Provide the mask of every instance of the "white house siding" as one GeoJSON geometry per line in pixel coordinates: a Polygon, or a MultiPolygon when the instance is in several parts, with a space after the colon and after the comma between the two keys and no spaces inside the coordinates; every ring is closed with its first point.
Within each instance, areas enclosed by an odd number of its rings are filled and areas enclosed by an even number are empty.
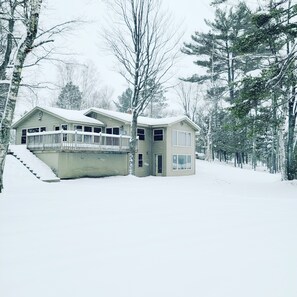
{"type": "Polygon", "coordinates": [[[128,170],[127,166],[128,162],[128,154],[122,153],[122,154],[90,152],[35,152],[36,156],[50,166],[52,170],[56,173],[59,178],[64,179],[86,177],[99,177],[119,175],[128,175],[128,170]]]}
{"type": "Polygon", "coordinates": [[[157,175],[166,176],[167,174],[167,149],[168,141],[167,143],[168,136],[167,131],[167,127],[162,126],[160,127],[156,127],[152,128],[152,153],[151,157],[153,165],[152,168],[152,175],[157,175]],[[156,156],[158,155],[162,155],[163,170],[162,174],[157,174],[156,161],[156,156]],[[154,141],[154,130],[156,130],[157,129],[163,129],[163,141],[154,141]]]}
{"type": "Polygon", "coordinates": [[[136,154],[136,161],[135,166],[136,166],[135,170],[136,176],[142,177],[151,175],[152,168],[151,158],[152,146],[152,140],[151,129],[144,127],[139,126],[138,128],[143,129],[144,129],[145,133],[145,140],[139,140],[138,143],[138,150],[136,154]],[[142,167],[139,167],[139,154],[142,154],[143,158],[142,167]]]}
{"type": "Polygon", "coordinates": [[[22,130],[25,129],[35,128],[46,127],[46,131],[53,131],[55,126],[63,124],[67,124],[68,123],[58,118],[44,112],[43,113],[41,117],[40,118],[39,111],[40,110],[36,110],[28,119],[23,122],[22,123],[16,130],[16,144],[21,144],[22,130]]]}
{"type": "Polygon", "coordinates": [[[185,122],[180,122],[173,125],[168,128],[167,141],[168,146],[167,147],[167,175],[169,176],[173,176],[190,175],[195,173],[195,163],[196,165],[195,158],[195,131],[185,122]],[[173,146],[172,131],[175,130],[185,132],[190,132],[191,134],[191,145],[190,147],[186,146],[173,146]],[[181,170],[177,169],[173,169],[173,155],[187,155],[185,156],[191,155],[191,169],[183,169],[181,170]]]}

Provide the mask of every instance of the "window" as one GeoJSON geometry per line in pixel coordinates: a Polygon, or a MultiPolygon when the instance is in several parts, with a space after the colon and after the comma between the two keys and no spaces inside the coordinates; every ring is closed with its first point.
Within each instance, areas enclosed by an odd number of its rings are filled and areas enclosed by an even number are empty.
{"type": "Polygon", "coordinates": [[[100,127],[94,127],[94,133],[100,133],[102,131],[100,127]]]}
{"type": "Polygon", "coordinates": [[[137,131],[137,135],[139,138],[139,140],[145,140],[145,130],[140,128],[138,128],[137,131]]]}
{"type": "Polygon", "coordinates": [[[173,130],[172,133],[172,144],[175,146],[179,146],[190,147],[191,145],[191,132],[189,132],[173,130]]]}
{"type": "MultiPolygon", "coordinates": [[[[99,127],[94,127],[94,133],[98,133],[98,135],[101,131],[101,128],[99,127]]],[[[100,136],[94,136],[94,141],[95,143],[99,143],[100,141],[100,136]]]]}
{"type": "Polygon", "coordinates": [[[45,132],[46,131],[46,127],[41,127],[40,130],[40,132],[45,132]]]}
{"type": "Polygon", "coordinates": [[[143,154],[138,154],[138,167],[143,167],[143,154]]]}
{"type": "MultiPolygon", "coordinates": [[[[114,127],[112,128],[106,128],[106,134],[118,135],[120,134],[120,130],[119,127],[114,127]]],[[[107,137],[106,140],[106,144],[109,145],[119,145],[119,140],[120,139],[116,138],[107,137]]]]}
{"type": "MultiPolygon", "coordinates": [[[[66,124],[62,124],[61,127],[61,129],[67,131],[68,127],[66,124]]],[[[67,134],[63,134],[63,141],[67,141],[67,134]]]]}
{"type": "Polygon", "coordinates": [[[173,170],[190,170],[192,167],[192,159],[191,155],[173,155],[173,159],[172,167],[173,165],[173,170]]]}
{"type": "Polygon", "coordinates": [[[155,129],[153,133],[154,133],[154,141],[163,141],[163,129],[155,129]]]}
{"type": "Polygon", "coordinates": [[[29,130],[28,128],[28,133],[38,133],[39,132],[39,128],[30,128],[29,130]]]}
{"type": "Polygon", "coordinates": [[[27,129],[22,129],[21,142],[21,144],[26,144],[26,141],[27,129]]]}
{"type": "MultiPolygon", "coordinates": [[[[74,125],[74,130],[80,132],[82,132],[82,125],[74,125]]],[[[77,133],[76,137],[76,141],[78,142],[82,142],[82,135],[77,133]]],[[[75,134],[74,136],[74,141],[75,139],[75,134]]]]}
{"type": "MultiPolygon", "coordinates": [[[[84,142],[87,143],[91,143],[92,141],[92,136],[90,135],[84,135],[84,142]]],[[[88,126],[84,126],[84,132],[86,132],[91,133],[92,131],[92,127],[88,126]]]]}

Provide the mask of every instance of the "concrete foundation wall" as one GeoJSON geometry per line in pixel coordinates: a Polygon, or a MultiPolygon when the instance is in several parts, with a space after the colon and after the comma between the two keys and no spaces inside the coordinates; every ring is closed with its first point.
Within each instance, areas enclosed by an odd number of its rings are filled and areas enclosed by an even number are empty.
{"type": "Polygon", "coordinates": [[[86,177],[99,177],[121,175],[128,175],[128,154],[110,153],[86,152],[35,152],[35,155],[47,164],[56,173],[58,177],[62,179],[86,177]]]}

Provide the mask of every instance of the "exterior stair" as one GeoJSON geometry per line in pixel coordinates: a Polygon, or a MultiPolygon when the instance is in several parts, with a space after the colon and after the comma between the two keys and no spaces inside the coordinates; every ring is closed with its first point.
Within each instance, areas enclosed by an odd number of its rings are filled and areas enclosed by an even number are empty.
{"type": "Polygon", "coordinates": [[[8,153],[12,155],[17,159],[34,175],[39,179],[45,182],[59,182],[60,180],[53,172],[48,165],[47,165],[42,161],[26,148],[26,145],[10,145],[9,148],[8,153]]]}

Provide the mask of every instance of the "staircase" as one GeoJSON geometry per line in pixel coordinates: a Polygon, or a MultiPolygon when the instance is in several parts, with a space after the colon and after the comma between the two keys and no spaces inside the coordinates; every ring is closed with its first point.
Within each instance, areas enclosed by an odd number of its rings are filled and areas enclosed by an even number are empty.
{"type": "Polygon", "coordinates": [[[26,148],[26,145],[10,145],[9,148],[8,153],[12,155],[18,159],[29,171],[39,179],[45,182],[59,182],[60,180],[53,172],[48,165],[47,165],[42,161],[26,148]]]}

